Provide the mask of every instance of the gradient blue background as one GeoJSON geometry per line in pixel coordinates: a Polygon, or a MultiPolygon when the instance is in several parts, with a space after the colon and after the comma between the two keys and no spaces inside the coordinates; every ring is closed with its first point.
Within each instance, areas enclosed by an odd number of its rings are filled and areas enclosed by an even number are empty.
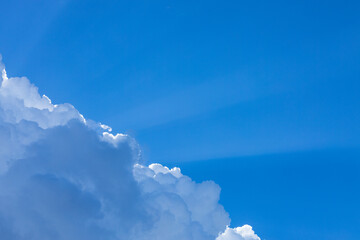
{"type": "Polygon", "coordinates": [[[212,179],[219,183],[223,189],[221,201],[231,215],[233,226],[250,223],[264,240],[327,239],[360,240],[360,186],[360,96],[360,1],[166,1],[18,0],[10,1],[0,0],[0,52],[3,56],[9,76],[26,76],[56,103],[69,102],[88,118],[110,125],[117,132],[125,132],[134,136],[143,147],[144,158],[151,162],[159,162],[182,167],[183,172],[198,181],[212,179]]]}

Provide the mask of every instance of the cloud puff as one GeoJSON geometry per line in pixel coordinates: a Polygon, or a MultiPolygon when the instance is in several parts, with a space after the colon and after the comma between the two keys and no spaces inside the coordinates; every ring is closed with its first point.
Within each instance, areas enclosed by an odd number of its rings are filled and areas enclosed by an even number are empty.
{"type": "Polygon", "coordinates": [[[189,177],[182,175],[179,168],[169,169],[159,164],[151,164],[148,168],[137,164],[134,168],[134,173],[135,179],[139,182],[142,196],[146,199],[146,209],[156,213],[156,220],[154,223],[154,228],[150,231],[148,239],[156,239],[159,234],[163,235],[165,239],[212,239],[228,225],[230,221],[227,214],[223,208],[218,202],[219,198],[220,190],[219,186],[210,181],[198,184],[192,181],[189,177]],[[166,225],[166,232],[162,227],[166,225]]]}
{"type": "Polygon", "coordinates": [[[124,134],[112,134],[110,127],[86,119],[70,104],[53,105],[48,97],[39,95],[38,90],[27,78],[8,78],[0,57],[0,197],[0,237],[9,240],[39,240],[56,239],[117,240],[121,239],[132,240],[167,240],[171,239],[182,240],[259,240],[249,225],[233,229],[226,227],[231,223],[228,214],[219,203],[220,187],[211,181],[196,183],[181,173],[179,168],[170,169],[159,164],[143,165],[140,150],[135,140],[124,134]]]}
{"type": "Polygon", "coordinates": [[[215,240],[260,240],[260,239],[254,232],[251,226],[247,225],[243,225],[245,226],[235,228],[231,228],[227,227],[224,233],[223,233],[215,240]]]}

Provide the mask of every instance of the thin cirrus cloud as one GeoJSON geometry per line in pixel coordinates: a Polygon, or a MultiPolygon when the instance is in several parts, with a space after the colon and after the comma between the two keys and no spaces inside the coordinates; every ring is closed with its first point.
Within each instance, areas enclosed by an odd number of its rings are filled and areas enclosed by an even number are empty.
{"type": "Polygon", "coordinates": [[[229,228],[230,220],[229,215],[219,203],[220,187],[212,181],[197,183],[181,173],[179,168],[170,169],[159,164],[143,165],[140,148],[134,139],[124,134],[112,134],[110,127],[86,119],[70,104],[52,104],[49,98],[38,94],[38,89],[25,78],[8,78],[3,64],[0,62],[1,79],[0,99],[0,233],[3,239],[14,240],[76,239],[97,240],[104,239],[109,240],[113,239],[162,240],[174,239],[179,240],[206,240],[210,239],[221,240],[260,240],[249,225],[236,228],[229,228]]]}
{"type": "Polygon", "coordinates": [[[159,97],[156,99],[143,104],[139,104],[130,109],[125,110],[120,114],[114,114],[111,119],[115,118],[117,123],[123,127],[139,129],[144,129],[155,126],[164,124],[181,119],[185,119],[193,116],[210,112],[232,105],[242,102],[251,101],[260,97],[273,94],[280,90],[272,89],[255,89],[253,85],[245,75],[238,75],[230,77],[232,79],[219,79],[196,84],[187,87],[167,95],[159,97]],[[139,112],[143,113],[140,119],[139,112]],[[125,114],[126,118],[123,117],[125,114]]]}

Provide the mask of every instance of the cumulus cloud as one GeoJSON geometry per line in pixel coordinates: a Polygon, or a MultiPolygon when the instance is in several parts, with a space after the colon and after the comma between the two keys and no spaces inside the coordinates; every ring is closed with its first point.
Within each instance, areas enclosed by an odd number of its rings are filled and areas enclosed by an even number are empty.
{"type": "Polygon", "coordinates": [[[230,220],[228,214],[219,203],[220,187],[212,181],[197,183],[181,173],[179,168],[170,169],[159,164],[144,165],[139,147],[134,139],[124,134],[112,134],[110,127],[84,118],[71,104],[53,104],[48,97],[39,94],[38,90],[26,77],[8,77],[0,58],[0,214],[0,235],[2,239],[13,240],[45,240],[49,239],[70,240],[103,240],[167,240],[171,239],[182,240],[260,240],[249,225],[233,229],[229,228],[230,220]]]}
{"type": "Polygon", "coordinates": [[[243,225],[245,226],[235,228],[231,228],[227,227],[224,233],[223,233],[215,240],[260,240],[260,238],[256,235],[251,226],[247,225],[243,225]]]}
{"type": "Polygon", "coordinates": [[[155,239],[161,233],[165,239],[214,239],[212,237],[217,235],[229,222],[228,215],[223,208],[218,202],[219,198],[220,189],[218,185],[211,181],[198,184],[192,181],[189,177],[182,175],[179,168],[169,169],[159,164],[151,164],[148,168],[137,164],[134,168],[134,174],[135,178],[140,185],[141,192],[144,197],[147,208],[157,213],[157,219],[155,226],[149,234],[149,239],[155,239]],[[162,228],[167,225],[166,229],[162,228]]]}

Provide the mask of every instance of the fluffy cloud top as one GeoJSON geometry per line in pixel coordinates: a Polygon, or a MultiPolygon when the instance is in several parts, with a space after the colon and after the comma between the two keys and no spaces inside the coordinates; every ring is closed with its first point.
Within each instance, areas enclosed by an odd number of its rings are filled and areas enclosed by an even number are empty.
{"type": "Polygon", "coordinates": [[[260,240],[260,239],[254,232],[251,226],[247,225],[243,225],[245,226],[234,228],[229,228],[227,227],[224,233],[223,233],[215,240],[260,240]]]}
{"type": "Polygon", "coordinates": [[[87,120],[70,104],[53,105],[48,97],[39,95],[38,90],[27,78],[8,78],[0,57],[0,218],[0,235],[3,240],[45,240],[49,239],[70,240],[102,240],[171,240],[260,240],[248,225],[233,229],[226,227],[231,223],[228,214],[219,203],[220,187],[211,181],[196,183],[182,174],[179,168],[170,169],[159,164],[142,165],[140,150],[135,140],[124,134],[111,134],[111,127],[87,120]]]}

